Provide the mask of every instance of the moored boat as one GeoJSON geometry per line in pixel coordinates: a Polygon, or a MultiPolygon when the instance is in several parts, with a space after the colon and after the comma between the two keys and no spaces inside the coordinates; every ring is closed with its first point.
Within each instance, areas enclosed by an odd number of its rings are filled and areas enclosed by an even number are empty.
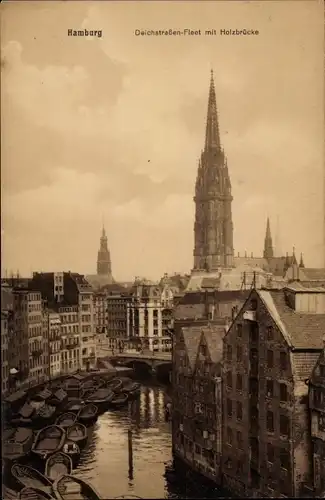
{"type": "Polygon", "coordinates": [[[60,407],[64,406],[67,400],[68,400],[68,396],[67,392],[62,389],[63,388],[58,388],[52,395],[52,396],[49,400],[49,404],[50,404],[57,407],[60,406],[60,407]]]}
{"type": "Polygon", "coordinates": [[[125,377],[126,378],[121,378],[123,385],[121,391],[129,394],[130,397],[134,397],[138,395],[140,392],[140,390],[141,384],[132,380],[132,379],[125,377]]]}
{"type": "Polygon", "coordinates": [[[66,439],[73,442],[77,443],[79,447],[81,447],[86,443],[87,439],[88,436],[86,427],[83,424],[79,423],[74,423],[73,425],[66,429],[66,439]]]}
{"type": "Polygon", "coordinates": [[[52,489],[52,485],[50,481],[42,474],[37,470],[27,465],[14,464],[11,469],[11,474],[21,486],[27,487],[36,488],[44,491],[51,494],[52,489]]]}
{"type": "Polygon", "coordinates": [[[49,493],[39,489],[31,487],[25,487],[20,491],[19,496],[19,500],[55,500],[55,497],[53,496],[49,493]]]}
{"type": "Polygon", "coordinates": [[[77,419],[77,415],[73,412],[66,412],[59,416],[56,420],[56,425],[60,426],[66,429],[75,423],[77,419]]]}
{"type": "Polygon", "coordinates": [[[69,412],[73,412],[77,414],[78,414],[81,409],[85,406],[85,403],[80,399],[74,399],[70,401],[65,405],[65,410],[69,412]]]}
{"type": "Polygon", "coordinates": [[[94,422],[96,421],[98,414],[98,408],[95,404],[91,403],[89,403],[82,407],[78,413],[78,417],[77,415],[78,421],[79,421],[85,425],[89,425],[94,422]]]}
{"type": "Polygon", "coordinates": [[[35,401],[45,401],[52,397],[52,391],[47,388],[44,388],[43,390],[38,393],[37,393],[31,398],[35,401]]]}
{"type": "Polygon", "coordinates": [[[32,446],[32,452],[38,456],[43,459],[47,459],[51,455],[61,450],[63,446],[66,436],[65,430],[61,427],[56,425],[52,425],[46,427],[42,429],[37,433],[36,437],[32,446]]]}
{"type": "Polygon", "coordinates": [[[33,417],[33,423],[39,427],[43,426],[44,425],[49,425],[54,420],[56,411],[56,407],[46,404],[41,404],[36,411],[35,415],[33,417]]]}
{"type": "Polygon", "coordinates": [[[98,492],[94,488],[91,484],[75,476],[67,475],[62,476],[55,481],[53,485],[53,489],[58,500],[102,500],[98,492]]]}
{"type": "Polygon", "coordinates": [[[123,406],[128,402],[129,396],[127,393],[121,393],[119,394],[115,394],[113,398],[110,403],[110,406],[114,407],[118,407],[123,406]]]}
{"type": "Polygon", "coordinates": [[[64,454],[68,455],[71,459],[73,463],[73,465],[76,465],[80,457],[81,452],[79,447],[77,443],[69,441],[65,441],[64,445],[62,450],[64,454]]]}
{"type": "Polygon", "coordinates": [[[108,388],[100,388],[97,390],[92,394],[87,397],[86,402],[87,403],[93,403],[99,408],[103,410],[107,407],[114,396],[114,392],[112,391],[108,388]]]}
{"type": "Polygon", "coordinates": [[[119,378],[115,378],[110,381],[106,383],[106,387],[113,391],[117,393],[118,392],[122,389],[123,385],[123,383],[121,379],[119,378]]]}
{"type": "Polygon", "coordinates": [[[11,429],[8,431],[4,431],[3,440],[4,441],[3,458],[6,460],[14,461],[22,458],[30,453],[33,442],[34,436],[33,430],[29,428],[19,427],[15,429],[11,429]]]}
{"type": "Polygon", "coordinates": [[[30,426],[33,422],[33,418],[35,414],[35,409],[30,402],[26,402],[19,410],[14,418],[11,419],[10,422],[15,425],[26,426],[30,426]]]}
{"type": "Polygon", "coordinates": [[[70,456],[62,452],[58,452],[48,458],[46,462],[45,469],[45,475],[49,480],[54,481],[61,475],[68,475],[72,473],[73,465],[72,460],[70,456]]]}

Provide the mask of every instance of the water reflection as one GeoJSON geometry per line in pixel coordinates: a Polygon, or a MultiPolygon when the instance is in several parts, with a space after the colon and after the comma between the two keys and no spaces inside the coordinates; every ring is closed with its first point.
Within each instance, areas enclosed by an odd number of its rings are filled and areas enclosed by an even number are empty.
{"type": "Polygon", "coordinates": [[[87,446],[83,452],[76,474],[92,483],[104,498],[119,497],[123,495],[127,498],[135,495],[144,498],[188,498],[207,497],[202,491],[194,489],[186,481],[178,479],[173,473],[171,461],[172,457],[171,448],[171,424],[165,421],[164,406],[168,399],[164,387],[143,386],[139,399],[133,402],[132,406],[118,411],[108,412],[100,416],[96,424],[91,430],[91,435],[87,446]],[[133,470],[130,477],[129,470],[128,435],[128,429],[132,429],[133,461],[133,470]]]}

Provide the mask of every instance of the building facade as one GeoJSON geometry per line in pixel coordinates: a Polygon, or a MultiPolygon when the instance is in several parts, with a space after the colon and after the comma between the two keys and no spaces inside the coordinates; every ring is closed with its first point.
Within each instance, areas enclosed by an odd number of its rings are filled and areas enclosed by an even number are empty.
{"type": "Polygon", "coordinates": [[[49,310],[45,312],[48,321],[49,339],[49,345],[50,367],[50,378],[57,376],[61,373],[61,325],[60,314],[54,311],[49,310]]]}
{"type": "Polygon", "coordinates": [[[166,284],[162,289],[158,284],[153,284],[147,280],[140,280],[136,279],[130,293],[131,298],[127,304],[127,327],[128,349],[148,350],[152,351],[171,350],[171,335],[168,329],[168,325],[172,314],[172,290],[167,291],[168,287],[166,284]]]}
{"type": "Polygon", "coordinates": [[[325,498],[325,348],[324,348],[313,371],[310,381],[309,388],[309,400],[310,412],[311,430],[313,457],[313,486],[315,497],[325,498]]]}
{"type": "Polygon", "coordinates": [[[221,372],[222,348],[222,339],[225,332],[225,327],[219,325],[209,324],[209,326],[199,326],[185,327],[177,329],[174,337],[173,356],[173,412],[172,417],[173,451],[175,459],[179,458],[192,469],[218,484],[222,481],[221,455],[222,447],[222,416],[221,409],[222,405],[221,372]]]}
{"type": "Polygon", "coordinates": [[[194,202],[195,202],[194,247],[194,270],[202,270],[211,271],[221,268],[228,268],[233,266],[234,251],[233,246],[233,227],[231,206],[232,200],[230,176],[228,170],[227,160],[221,144],[213,73],[211,72],[206,128],[205,145],[200,158],[196,182],[194,202]]]}
{"type": "Polygon", "coordinates": [[[9,389],[9,373],[8,350],[9,328],[9,312],[1,312],[1,361],[2,367],[1,374],[2,372],[1,381],[1,391],[2,395],[6,395],[9,389]]]}
{"type": "Polygon", "coordinates": [[[222,370],[222,408],[224,419],[222,448],[224,485],[230,490],[246,496],[254,495],[272,497],[276,496],[295,497],[301,496],[311,480],[311,444],[309,428],[308,389],[306,381],[309,377],[322,349],[322,333],[325,327],[325,289],[303,289],[293,283],[289,288],[278,290],[253,290],[224,337],[224,356],[222,370]]]}

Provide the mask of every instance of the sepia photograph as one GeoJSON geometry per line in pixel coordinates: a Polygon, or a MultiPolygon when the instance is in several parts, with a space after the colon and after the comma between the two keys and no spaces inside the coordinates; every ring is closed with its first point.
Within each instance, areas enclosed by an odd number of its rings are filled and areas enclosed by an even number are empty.
{"type": "Polygon", "coordinates": [[[251,1],[195,0],[76,0],[54,1],[5,0],[1,6],[1,299],[2,498],[6,500],[60,500],[240,498],[325,498],[325,314],[324,3],[320,0],[251,1]]]}

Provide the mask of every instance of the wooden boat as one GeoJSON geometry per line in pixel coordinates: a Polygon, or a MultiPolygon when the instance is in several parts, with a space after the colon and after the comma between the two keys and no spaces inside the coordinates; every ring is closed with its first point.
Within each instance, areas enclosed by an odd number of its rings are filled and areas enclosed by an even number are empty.
{"type": "Polygon", "coordinates": [[[23,405],[26,400],[28,396],[28,395],[27,391],[23,390],[18,390],[8,396],[4,399],[5,403],[12,409],[10,410],[16,411],[23,405]]]}
{"type": "Polygon", "coordinates": [[[113,391],[114,392],[119,392],[122,388],[123,384],[122,380],[118,378],[114,378],[114,379],[106,383],[106,387],[113,391]]]}
{"type": "Polygon", "coordinates": [[[58,500],[102,500],[101,498],[92,485],[85,481],[75,476],[67,475],[62,476],[55,481],[53,485],[53,489],[58,500]]]}
{"type": "Polygon", "coordinates": [[[122,393],[118,394],[115,394],[113,398],[110,403],[110,406],[115,407],[123,406],[128,402],[129,396],[127,393],[122,393]]]}
{"type": "Polygon", "coordinates": [[[17,428],[4,431],[2,439],[4,440],[3,458],[7,460],[14,461],[22,458],[30,453],[33,442],[34,436],[33,430],[29,428],[19,427],[17,428]]]}
{"type": "Polygon", "coordinates": [[[84,408],[85,404],[81,399],[74,399],[70,401],[65,405],[65,410],[69,412],[72,412],[78,414],[81,409],[84,408]]]}
{"type": "Polygon", "coordinates": [[[94,393],[87,397],[86,402],[87,403],[92,403],[96,404],[96,406],[102,409],[106,409],[104,408],[109,405],[110,402],[114,396],[114,392],[112,391],[108,388],[101,388],[97,390],[94,393]]]}
{"type": "Polygon", "coordinates": [[[61,475],[67,475],[71,474],[73,469],[73,465],[71,457],[61,452],[58,452],[53,455],[47,459],[45,467],[45,475],[49,480],[54,481],[61,475]]]}
{"type": "Polygon", "coordinates": [[[98,408],[95,404],[89,403],[82,407],[78,413],[77,417],[79,421],[85,425],[89,425],[94,422],[97,418],[98,414],[98,408]]]}
{"type": "Polygon", "coordinates": [[[52,395],[52,391],[47,388],[45,388],[40,392],[35,394],[32,398],[35,401],[45,401],[49,399],[52,395]]]}
{"type": "Polygon", "coordinates": [[[80,457],[81,452],[79,447],[77,443],[69,441],[65,441],[63,448],[63,453],[69,456],[75,466],[80,457]]]}
{"type": "Polygon", "coordinates": [[[42,474],[37,470],[27,465],[14,464],[11,469],[11,474],[17,481],[21,485],[25,487],[37,488],[47,493],[51,493],[52,489],[52,485],[50,481],[42,474]]]}
{"type": "Polygon", "coordinates": [[[60,407],[64,406],[68,399],[68,395],[66,391],[65,392],[62,388],[58,388],[52,395],[52,396],[49,400],[49,404],[50,404],[57,407],[60,406],[60,407]]]}
{"type": "Polygon", "coordinates": [[[142,385],[137,382],[133,381],[133,380],[126,377],[121,379],[123,383],[122,391],[128,393],[130,397],[132,397],[137,396],[140,392],[140,388],[141,386],[142,385]]]}
{"type": "Polygon", "coordinates": [[[51,494],[36,488],[30,487],[25,487],[20,491],[19,496],[19,500],[55,500],[55,497],[51,495],[51,494]]]}
{"type": "Polygon", "coordinates": [[[73,412],[66,412],[59,416],[56,420],[56,425],[60,426],[66,429],[68,427],[69,427],[75,423],[77,419],[77,415],[73,412]]]}
{"type": "Polygon", "coordinates": [[[43,405],[39,407],[33,419],[36,425],[40,426],[45,425],[47,425],[52,422],[55,416],[56,411],[56,407],[55,406],[51,406],[47,404],[43,404],[43,405]]]}
{"type": "Polygon", "coordinates": [[[37,434],[34,442],[32,446],[32,452],[37,455],[41,458],[46,459],[51,455],[61,450],[63,446],[66,436],[65,430],[61,427],[56,425],[52,425],[44,428],[40,430],[37,434]]]}
{"type": "Polygon", "coordinates": [[[86,427],[83,424],[79,423],[74,423],[73,425],[66,429],[66,439],[73,442],[77,443],[79,447],[83,446],[86,442],[88,436],[86,427]]]}
{"type": "Polygon", "coordinates": [[[21,426],[21,427],[26,426],[30,426],[33,422],[33,418],[35,414],[35,410],[33,406],[29,403],[31,402],[26,402],[18,411],[16,415],[10,420],[11,424],[21,426]]]}
{"type": "Polygon", "coordinates": [[[93,390],[93,391],[99,388],[104,382],[99,379],[94,379],[90,380],[85,380],[82,384],[83,391],[84,390],[93,390]]]}

